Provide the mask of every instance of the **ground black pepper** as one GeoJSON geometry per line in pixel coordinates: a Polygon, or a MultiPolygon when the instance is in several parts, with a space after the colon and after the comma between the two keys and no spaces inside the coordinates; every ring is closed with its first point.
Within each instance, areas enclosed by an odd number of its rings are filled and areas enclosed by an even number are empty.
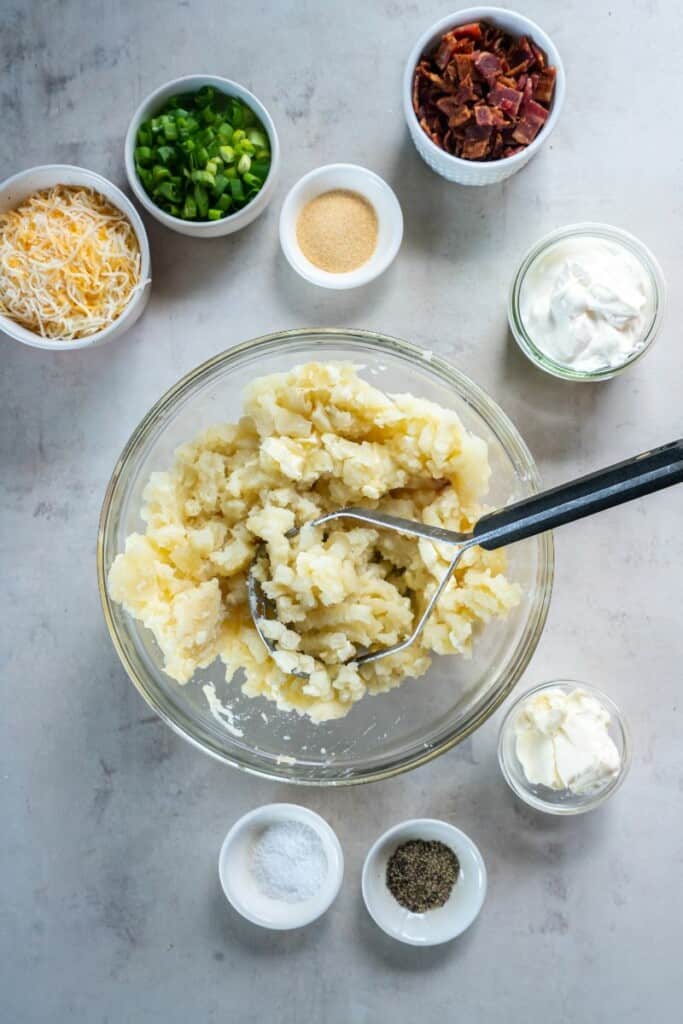
{"type": "Polygon", "coordinates": [[[390,891],[399,904],[414,913],[421,913],[443,906],[448,899],[458,876],[460,867],[456,854],[441,841],[416,839],[405,842],[394,851],[387,864],[386,883],[390,891]]]}

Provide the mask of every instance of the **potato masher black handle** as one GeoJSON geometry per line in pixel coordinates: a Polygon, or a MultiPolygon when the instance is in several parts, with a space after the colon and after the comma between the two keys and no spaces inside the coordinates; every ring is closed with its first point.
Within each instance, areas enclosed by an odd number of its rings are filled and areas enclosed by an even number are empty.
{"type": "Polygon", "coordinates": [[[473,529],[473,536],[481,547],[492,550],[541,533],[683,481],[683,438],[603,469],[515,503],[481,518],[473,529]]]}

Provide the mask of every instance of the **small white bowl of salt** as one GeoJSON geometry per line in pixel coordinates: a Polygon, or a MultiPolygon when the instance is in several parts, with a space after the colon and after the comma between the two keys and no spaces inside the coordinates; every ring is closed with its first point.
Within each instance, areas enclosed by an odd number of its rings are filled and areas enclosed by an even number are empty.
{"type": "Polygon", "coordinates": [[[330,906],[338,894],[343,878],[343,853],[337,836],[327,822],[313,811],[295,804],[277,803],[262,806],[246,814],[233,825],[223,843],[219,858],[219,876],[224,893],[234,909],[251,922],[267,929],[285,930],[303,927],[320,917],[330,906]]]}

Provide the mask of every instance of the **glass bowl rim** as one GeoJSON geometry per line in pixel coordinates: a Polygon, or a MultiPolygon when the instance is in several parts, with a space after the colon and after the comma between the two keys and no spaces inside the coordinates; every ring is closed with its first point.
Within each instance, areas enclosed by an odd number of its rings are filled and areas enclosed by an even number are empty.
{"type": "Polygon", "coordinates": [[[582,680],[565,677],[539,683],[518,696],[507,710],[499,730],[497,754],[500,769],[506,782],[514,794],[532,809],[556,816],[573,816],[596,809],[605,802],[619,789],[629,772],[632,758],[632,744],[630,731],[621,711],[612,698],[599,688],[582,680]],[[563,687],[582,690],[599,700],[608,711],[621,739],[621,764],[618,773],[613,780],[595,794],[579,797],[580,804],[564,806],[547,801],[532,794],[527,784],[519,781],[511,771],[504,751],[507,734],[511,728],[514,716],[524,702],[534,695],[543,691],[563,687]]]}
{"type": "Polygon", "coordinates": [[[466,724],[449,730],[446,736],[429,748],[395,756],[389,764],[368,769],[355,768],[335,778],[302,778],[277,770],[279,765],[254,767],[193,733],[190,719],[185,726],[170,715],[154,689],[149,688],[130,660],[117,629],[106,584],[105,543],[110,530],[114,496],[125,481],[125,471],[133,457],[142,450],[159,417],[195,385],[219,367],[228,367],[247,353],[291,342],[311,340],[360,346],[371,345],[424,367],[425,362],[444,383],[452,387],[488,423],[492,423],[517,471],[521,462],[532,494],[540,489],[540,476],[532,455],[517,429],[507,415],[485,390],[441,357],[422,347],[379,332],[352,328],[308,327],[277,331],[248,340],[214,355],[184,375],[156,401],[134,429],[117,459],[105,492],[98,524],[97,549],[97,571],[99,595],[108,632],[124,670],[142,698],[175,733],[209,756],[256,777],[303,786],[324,787],[343,787],[391,778],[425,764],[444,753],[476,731],[502,704],[521,677],[535,651],[547,619],[554,581],[554,546],[551,532],[538,536],[542,549],[536,585],[536,596],[521,638],[499,689],[493,692],[466,724]]]}
{"type": "Polygon", "coordinates": [[[663,270],[651,250],[636,236],[625,230],[606,223],[588,221],[570,224],[555,229],[538,239],[524,254],[513,276],[508,295],[508,320],[513,337],[523,352],[537,368],[557,378],[577,382],[592,382],[609,380],[623,372],[646,354],[655,342],[660,330],[666,305],[667,290],[663,270]],[[526,328],[519,309],[520,294],[527,273],[537,258],[558,241],[575,236],[596,236],[618,243],[638,259],[650,276],[655,291],[655,309],[642,345],[623,362],[612,367],[590,371],[575,370],[552,359],[536,346],[526,328]]]}

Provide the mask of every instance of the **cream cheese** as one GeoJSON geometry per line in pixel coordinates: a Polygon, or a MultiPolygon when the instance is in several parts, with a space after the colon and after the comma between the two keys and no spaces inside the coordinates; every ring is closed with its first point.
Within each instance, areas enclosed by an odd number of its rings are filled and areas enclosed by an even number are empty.
{"type": "Polygon", "coordinates": [[[537,348],[555,362],[577,371],[588,372],[615,368],[621,365],[643,345],[654,317],[656,304],[655,285],[647,269],[639,259],[622,244],[596,236],[576,235],[559,240],[537,256],[526,272],[519,296],[519,313],[527,334],[537,348]]]}
{"type": "Polygon", "coordinates": [[[619,773],[621,761],[620,754],[608,731],[611,716],[601,702],[583,690],[576,689],[569,693],[559,688],[552,687],[535,694],[520,706],[514,725],[516,755],[521,764],[528,782],[534,785],[543,785],[554,790],[566,789],[577,795],[593,792],[600,789],[619,773]]]}

